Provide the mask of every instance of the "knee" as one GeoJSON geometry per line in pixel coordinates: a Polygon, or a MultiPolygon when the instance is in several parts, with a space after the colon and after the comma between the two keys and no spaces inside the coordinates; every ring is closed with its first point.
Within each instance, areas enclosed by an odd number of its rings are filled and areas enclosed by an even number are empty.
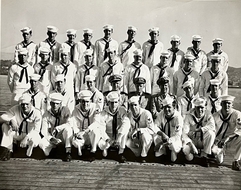
{"type": "Polygon", "coordinates": [[[183,152],[185,155],[189,155],[191,151],[191,149],[189,145],[184,145],[183,148],[183,152]]]}

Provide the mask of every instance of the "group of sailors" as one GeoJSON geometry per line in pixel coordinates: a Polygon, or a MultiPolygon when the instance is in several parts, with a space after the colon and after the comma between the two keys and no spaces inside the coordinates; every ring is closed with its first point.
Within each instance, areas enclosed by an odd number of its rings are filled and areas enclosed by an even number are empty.
{"type": "Polygon", "coordinates": [[[37,45],[31,41],[32,32],[31,28],[26,27],[21,30],[24,40],[16,46],[14,64],[9,68],[8,83],[12,96],[12,107],[0,117],[3,135],[1,145],[6,148],[5,154],[1,154],[1,160],[8,160],[13,150],[13,142],[20,141],[20,147],[27,147],[27,156],[31,156],[34,147],[40,146],[46,156],[60,143],[64,143],[66,151],[66,161],[71,161],[71,146],[78,148],[78,155],[82,157],[82,149],[90,145],[90,161],[94,161],[97,148],[103,151],[103,156],[106,157],[110,148],[118,150],[118,161],[122,163],[127,161],[123,154],[127,146],[141,162],[145,162],[150,148],[154,143],[155,157],[162,157],[170,150],[172,163],[176,161],[178,153],[183,152],[187,160],[192,160],[195,155],[201,155],[203,166],[209,166],[208,156],[214,156],[218,163],[222,163],[225,149],[229,147],[236,147],[232,169],[240,170],[239,160],[241,159],[241,113],[233,108],[233,102],[235,97],[228,95],[228,78],[226,73],[228,66],[228,55],[220,49],[224,40],[219,38],[213,39],[213,50],[206,54],[200,47],[202,38],[198,34],[192,37],[192,46],[187,48],[186,53],[179,49],[180,37],[176,35],[171,36],[171,48],[165,51],[162,42],[158,41],[159,31],[157,27],[149,29],[150,40],[146,41],[142,46],[134,40],[137,30],[134,26],[129,26],[127,30],[127,40],[119,44],[112,38],[113,28],[112,24],[103,27],[104,37],[96,41],[95,46],[90,42],[94,31],[90,29],[84,29],[83,40],[75,42],[76,30],[72,29],[67,30],[67,41],[61,44],[55,40],[58,29],[53,26],[47,26],[47,32],[48,38],[37,45]]]}

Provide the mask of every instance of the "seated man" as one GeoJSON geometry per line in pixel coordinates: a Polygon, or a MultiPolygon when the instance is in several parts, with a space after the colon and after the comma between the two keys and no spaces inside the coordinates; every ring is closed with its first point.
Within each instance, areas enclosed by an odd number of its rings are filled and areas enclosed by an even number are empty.
{"type": "Polygon", "coordinates": [[[207,155],[212,153],[211,152],[211,148],[214,142],[215,138],[215,125],[213,117],[209,110],[206,109],[206,99],[202,98],[197,98],[193,100],[193,101],[195,108],[191,109],[189,113],[186,116],[184,121],[183,130],[183,151],[185,155],[187,160],[192,160],[194,156],[192,155],[194,154],[198,154],[198,152],[197,148],[202,150],[201,151],[202,161],[202,165],[205,167],[209,167],[209,164],[207,159],[207,155]]]}
{"type": "Polygon", "coordinates": [[[175,100],[171,97],[167,98],[163,101],[163,111],[157,114],[157,117],[155,121],[155,125],[158,127],[159,131],[158,130],[156,137],[154,138],[155,148],[155,152],[156,150],[155,156],[158,157],[162,155],[166,155],[166,151],[168,148],[171,152],[171,162],[175,162],[177,158],[177,154],[181,151],[182,145],[181,134],[182,136],[183,119],[181,115],[175,108],[176,108],[176,104],[175,100]]]}
{"type": "Polygon", "coordinates": [[[127,143],[128,148],[130,148],[137,157],[141,156],[140,158],[140,162],[145,163],[147,155],[153,141],[154,134],[158,131],[155,128],[151,113],[147,110],[144,109],[140,107],[139,101],[139,97],[138,96],[134,96],[129,99],[129,106],[131,111],[128,114],[131,124],[131,128],[129,132],[127,143]]]}
{"type": "Polygon", "coordinates": [[[215,142],[212,148],[212,151],[216,157],[218,162],[221,163],[223,162],[224,153],[223,153],[226,148],[228,148],[235,147],[234,160],[232,164],[232,169],[237,171],[241,170],[241,166],[240,166],[239,162],[241,158],[241,131],[240,133],[241,125],[241,112],[235,109],[233,109],[233,102],[235,97],[229,95],[225,95],[220,97],[221,99],[221,110],[213,114],[214,119],[215,121],[216,131],[216,135],[215,142]]]}
{"type": "Polygon", "coordinates": [[[43,119],[41,132],[43,136],[39,145],[40,147],[43,151],[46,156],[48,156],[51,150],[56,147],[59,143],[63,142],[65,143],[66,153],[66,160],[67,162],[71,161],[71,145],[70,136],[71,138],[73,132],[72,131],[71,127],[67,124],[68,119],[70,116],[70,112],[68,108],[62,105],[63,96],[59,93],[51,93],[49,96],[51,108],[45,112],[44,116],[43,114],[43,119]]]}
{"type": "Polygon", "coordinates": [[[19,105],[16,105],[11,108],[5,113],[0,117],[0,123],[4,123],[2,125],[3,138],[2,136],[1,146],[7,148],[6,154],[1,156],[1,160],[9,160],[13,151],[13,141],[20,141],[20,147],[24,148],[28,147],[26,155],[29,157],[32,155],[32,151],[34,147],[37,147],[39,143],[41,138],[39,134],[41,126],[42,119],[41,112],[37,109],[31,104],[31,96],[27,94],[23,94],[19,99],[19,105]]]}
{"type": "MultiPolygon", "coordinates": [[[[98,141],[99,141],[101,137],[99,132],[97,131],[93,132],[93,129],[89,127],[93,122],[94,121],[94,117],[100,113],[100,109],[97,104],[91,102],[91,98],[93,95],[91,91],[87,90],[81,90],[78,95],[79,103],[75,108],[73,112],[71,120],[72,120],[72,125],[71,123],[74,133],[74,135],[72,143],[77,149],[78,147],[78,155],[82,157],[82,150],[84,147],[84,145],[91,145],[91,154],[89,160],[91,162],[95,160],[95,154],[97,147],[98,141]]],[[[94,129],[97,130],[99,129],[94,129]]]]}
{"type": "Polygon", "coordinates": [[[119,149],[118,152],[118,156],[119,154],[118,161],[123,164],[126,160],[127,159],[123,156],[124,150],[126,145],[127,137],[130,127],[130,122],[127,116],[127,114],[126,109],[119,104],[120,98],[119,94],[117,92],[113,91],[107,95],[107,102],[108,106],[104,108],[99,117],[95,119],[95,121],[105,128],[105,131],[108,136],[107,140],[109,144],[109,146],[105,147],[100,147],[103,151],[103,156],[106,157],[107,155],[107,150],[111,145],[111,147],[119,149]]]}
{"type": "Polygon", "coordinates": [[[133,81],[135,85],[136,91],[129,93],[129,98],[131,98],[133,96],[139,96],[139,103],[141,107],[142,108],[146,109],[150,111],[151,109],[151,94],[145,92],[146,79],[142,77],[138,77],[133,80],[133,81]]]}

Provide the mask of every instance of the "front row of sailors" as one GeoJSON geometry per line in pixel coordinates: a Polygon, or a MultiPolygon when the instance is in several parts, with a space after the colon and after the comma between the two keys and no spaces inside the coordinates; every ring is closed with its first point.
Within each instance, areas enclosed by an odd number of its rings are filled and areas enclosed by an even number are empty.
{"type": "MultiPolygon", "coordinates": [[[[142,105],[142,90],[145,79],[139,79],[134,82],[138,88],[134,96],[129,97],[128,104],[120,104],[121,98],[121,93],[113,86],[113,90],[108,93],[105,101],[102,96],[98,96],[93,102],[93,97],[98,94],[94,86],[93,79],[87,75],[88,86],[89,90],[83,90],[78,93],[78,103],[74,108],[72,114],[68,107],[63,104],[65,100],[60,92],[51,92],[48,98],[49,106],[42,116],[41,111],[33,106],[31,94],[35,94],[34,83],[28,92],[23,94],[19,100],[19,104],[11,108],[0,117],[2,125],[3,136],[1,146],[6,148],[5,154],[1,156],[1,160],[9,160],[12,150],[13,142],[20,141],[20,147],[27,147],[27,156],[31,156],[33,148],[39,145],[47,157],[52,149],[60,143],[64,143],[66,150],[66,160],[71,162],[71,149],[72,145],[78,149],[79,156],[82,156],[82,150],[86,145],[91,147],[90,161],[95,160],[95,153],[98,147],[103,151],[103,157],[107,156],[109,147],[118,150],[118,160],[122,163],[126,161],[123,153],[127,146],[142,162],[146,162],[150,146],[154,143],[155,156],[158,157],[166,155],[169,149],[171,153],[171,161],[175,163],[178,153],[182,150],[187,160],[192,160],[198,153],[202,158],[203,165],[208,167],[209,163],[207,157],[213,154],[219,163],[223,163],[224,149],[231,147],[236,147],[232,165],[232,169],[237,170],[241,170],[239,163],[241,156],[241,112],[233,108],[234,97],[229,95],[224,95],[219,97],[220,107],[216,112],[206,106],[214,105],[213,101],[217,98],[215,93],[218,85],[218,81],[211,81],[211,92],[208,103],[206,99],[201,97],[193,97],[194,86],[192,80],[189,78],[183,86],[185,94],[177,100],[172,96],[166,93],[161,92],[158,98],[162,105],[162,109],[155,112],[154,120],[151,112],[146,109],[147,104],[142,105]],[[106,106],[102,109],[103,102],[106,101],[106,106]],[[185,104],[185,108],[177,108],[185,104]]],[[[158,85],[164,86],[168,83],[163,79],[158,81],[158,85]]],[[[118,81],[119,79],[114,77],[109,81],[118,81]]],[[[37,79],[32,78],[33,81],[37,79]]]]}

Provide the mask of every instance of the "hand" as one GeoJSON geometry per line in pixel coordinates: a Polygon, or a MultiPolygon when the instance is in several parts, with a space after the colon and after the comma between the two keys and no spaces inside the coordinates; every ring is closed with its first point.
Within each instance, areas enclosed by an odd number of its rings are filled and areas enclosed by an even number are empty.
{"type": "Polygon", "coordinates": [[[83,135],[85,134],[83,132],[79,132],[75,134],[76,139],[84,139],[83,135]]]}
{"type": "Polygon", "coordinates": [[[218,144],[218,148],[222,148],[226,145],[225,144],[224,140],[220,140],[218,144]]]}
{"type": "Polygon", "coordinates": [[[54,137],[53,136],[50,140],[51,143],[55,145],[57,145],[62,142],[60,139],[54,137]]]}
{"type": "Polygon", "coordinates": [[[55,128],[52,132],[52,136],[56,136],[58,132],[57,131],[55,128]]]}
{"type": "Polygon", "coordinates": [[[21,141],[20,146],[20,147],[25,148],[27,146],[28,140],[29,140],[27,136],[21,141]]]}
{"type": "Polygon", "coordinates": [[[12,119],[12,121],[11,119],[9,124],[13,132],[14,131],[18,131],[18,127],[19,128],[16,121],[12,119]]]}
{"type": "Polygon", "coordinates": [[[195,132],[201,132],[201,128],[197,128],[196,130],[195,128],[195,132]]]}

